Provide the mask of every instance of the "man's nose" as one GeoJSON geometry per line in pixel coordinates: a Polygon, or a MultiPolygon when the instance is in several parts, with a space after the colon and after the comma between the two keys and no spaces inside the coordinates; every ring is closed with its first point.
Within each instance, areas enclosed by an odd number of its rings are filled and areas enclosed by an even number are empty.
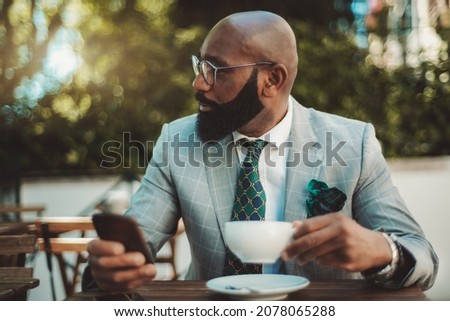
{"type": "Polygon", "coordinates": [[[192,83],[193,88],[197,91],[207,92],[208,91],[212,89],[212,86],[206,83],[206,82],[201,74],[198,74],[194,79],[192,83]]]}

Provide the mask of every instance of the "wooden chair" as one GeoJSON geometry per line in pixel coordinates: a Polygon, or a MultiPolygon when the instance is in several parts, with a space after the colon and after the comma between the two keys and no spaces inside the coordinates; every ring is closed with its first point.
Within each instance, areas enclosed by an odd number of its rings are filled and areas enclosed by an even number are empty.
{"type": "Polygon", "coordinates": [[[29,224],[24,222],[4,222],[0,223],[0,235],[15,235],[28,234],[29,228],[29,224]]]}
{"type": "Polygon", "coordinates": [[[36,248],[36,235],[21,234],[23,235],[0,235],[0,291],[2,299],[13,300],[27,300],[27,290],[35,287],[39,285],[39,279],[33,279],[33,268],[29,267],[25,267],[25,258],[26,254],[35,252],[36,248]]]}
{"type": "MultiPolygon", "coordinates": [[[[91,217],[40,217],[35,222],[33,229],[38,239],[38,250],[46,253],[47,257],[47,263],[52,279],[53,275],[52,256],[54,256],[57,260],[66,296],[72,295],[81,276],[80,265],[86,261],[86,255],[87,245],[94,237],[87,237],[87,233],[95,231],[91,217]],[[75,263],[70,265],[64,255],[68,253],[75,253],[75,263]],[[70,279],[67,271],[71,269],[73,273],[70,279]]],[[[55,298],[54,288],[52,284],[53,298],[55,298]]]]}
{"type": "Polygon", "coordinates": [[[24,221],[23,214],[28,214],[33,213],[37,217],[41,217],[43,212],[46,210],[46,207],[42,205],[29,205],[16,204],[12,205],[4,205],[0,206],[0,219],[4,221],[12,221],[19,222],[24,221]]]}
{"type": "MultiPolygon", "coordinates": [[[[41,217],[36,220],[34,229],[38,237],[38,250],[47,253],[47,263],[51,274],[53,269],[50,256],[54,255],[57,260],[66,295],[67,296],[73,295],[76,286],[80,280],[81,276],[80,265],[86,262],[86,253],[87,245],[94,237],[86,237],[86,233],[90,231],[95,231],[91,217],[41,217]],[[76,253],[76,259],[74,265],[70,266],[65,260],[63,254],[68,252],[72,252],[76,253]],[[65,233],[78,231],[82,234],[76,237],[69,236],[65,233]],[[67,273],[68,268],[74,271],[71,280],[67,273]]],[[[162,263],[169,264],[173,281],[178,278],[175,260],[177,237],[184,232],[184,225],[182,220],[179,220],[178,229],[176,235],[169,240],[170,252],[168,255],[157,255],[155,263],[162,263]]],[[[56,294],[53,294],[54,299],[56,294]]]]}
{"type": "Polygon", "coordinates": [[[22,234],[24,235],[4,235],[0,236],[0,256],[1,254],[0,266],[5,267],[25,267],[25,255],[28,253],[33,253],[35,250],[35,245],[36,237],[32,235],[22,234]]]}

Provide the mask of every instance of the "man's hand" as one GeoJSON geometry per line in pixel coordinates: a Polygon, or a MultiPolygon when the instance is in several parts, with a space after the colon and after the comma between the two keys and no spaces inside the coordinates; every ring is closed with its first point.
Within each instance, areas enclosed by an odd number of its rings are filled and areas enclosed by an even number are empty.
{"type": "Polygon", "coordinates": [[[145,260],[144,255],[138,252],[125,252],[124,246],[120,243],[111,241],[99,240],[94,240],[88,243],[87,249],[89,254],[88,261],[92,275],[96,282],[102,289],[110,291],[125,291],[134,289],[152,280],[156,275],[156,268],[154,264],[145,264],[145,260]]]}
{"type": "Polygon", "coordinates": [[[292,223],[297,229],[293,236],[294,240],[284,251],[282,257],[286,260],[296,257],[299,264],[304,264],[312,260],[316,260],[319,264],[341,268],[351,272],[360,272],[375,267],[383,266],[390,263],[392,255],[389,245],[382,235],[378,232],[367,229],[363,227],[345,215],[339,212],[324,215],[311,218],[304,221],[296,221],[292,223]]]}

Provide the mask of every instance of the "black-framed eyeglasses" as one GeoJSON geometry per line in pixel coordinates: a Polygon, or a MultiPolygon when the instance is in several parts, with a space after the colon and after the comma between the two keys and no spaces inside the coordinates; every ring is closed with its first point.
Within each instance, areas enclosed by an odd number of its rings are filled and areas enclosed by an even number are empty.
{"type": "Polygon", "coordinates": [[[231,66],[218,67],[214,66],[210,61],[204,60],[200,61],[196,55],[192,55],[192,65],[194,73],[196,77],[201,74],[205,81],[209,86],[213,86],[216,80],[216,75],[218,71],[254,66],[261,65],[273,65],[276,63],[265,61],[252,63],[235,65],[231,66]]]}

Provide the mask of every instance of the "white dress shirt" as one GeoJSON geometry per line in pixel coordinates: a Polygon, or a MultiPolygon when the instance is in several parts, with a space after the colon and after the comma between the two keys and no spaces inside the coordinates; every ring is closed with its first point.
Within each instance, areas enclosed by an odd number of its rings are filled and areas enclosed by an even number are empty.
{"type": "MultiPolygon", "coordinates": [[[[274,127],[270,131],[259,137],[248,137],[236,131],[232,134],[235,143],[244,138],[250,140],[262,139],[269,142],[262,151],[259,161],[259,171],[260,179],[266,195],[266,205],[265,220],[270,221],[284,221],[285,193],[287,152],[286,148],[291,130],[292,118],[292,102],[290,97],[288,105],[288,110],[284,118],[274,127]]],[[[263,273],[277,273],[280,264],[263,264],[263,273]]],[[[240,162],[243,162],[245,156],[241,148],[237,148],[240,162]]]]}

